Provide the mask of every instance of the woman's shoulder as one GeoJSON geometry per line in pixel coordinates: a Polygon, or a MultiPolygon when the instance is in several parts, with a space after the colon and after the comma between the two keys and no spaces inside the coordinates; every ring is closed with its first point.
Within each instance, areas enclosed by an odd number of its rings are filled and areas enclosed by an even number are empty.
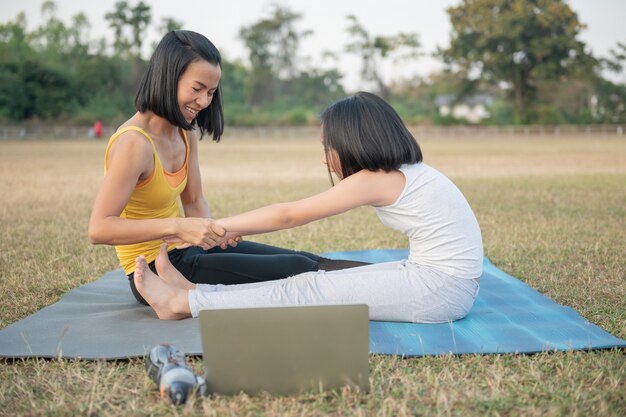
{"type": "Polygon", "coordinates": [[[127,171],[129,163],[130,164],[142,170],[148,169],[153,160],[154,148],[148,136],[148,138],[138,129],[129,129],[128,126],[121,126],[111,137],[105,153],[105,171],[116,161],[120,162],[114,166],[120,166],[127,171]]]}
{"type": "Polygon", "coordinates": [[[152,140],[146,131],[142,127],[131,124],[123,124],[118,129],[111,137],[109,144],[109,148],[113,152],[121,150],[125,152],[146,154],[153,152],[153,145],[152,140]]]}
{"type": "Polygon", "coordinates": [[[115,133],[113,134],[112,139],[126,139],[123,141],[134,141],[140,138],[144,138],[138,143],[151,143],[152,139],[147,131],[147,123],[144,119],[144,116],[139,112],[119,126],[115,133]]]}

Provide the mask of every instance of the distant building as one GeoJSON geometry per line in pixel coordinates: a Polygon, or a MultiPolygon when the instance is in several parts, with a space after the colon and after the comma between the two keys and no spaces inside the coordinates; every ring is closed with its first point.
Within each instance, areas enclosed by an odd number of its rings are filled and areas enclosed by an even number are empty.
{"type": "Polygon", "coordinates": [[[443,116],[451,116],[457,119],[462,119],[466,120],[470,123],[479,123],[490,116],[488,109],[493,104],[493,98],[484,94],[472,95],[459,100],[454,95],[442,95],[435,98],[435,105],[439,114],[443,116]]]}

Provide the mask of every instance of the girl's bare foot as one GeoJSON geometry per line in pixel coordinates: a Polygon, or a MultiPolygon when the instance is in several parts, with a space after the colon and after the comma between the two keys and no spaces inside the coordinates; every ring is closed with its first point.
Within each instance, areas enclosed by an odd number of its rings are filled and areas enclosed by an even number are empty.
{"type": "Polygon", "coordinates": [[[187,295],[188,291],[169,284],[162,280],[150,270],[145,257],[142,255],[136,258],[136,267],[134,275],[135,286],[139,292],[155,311],[159,319],[168,320],[173,320],[185,318],[191,316],[187,295]]]}
{"type": "Polygon", "coordinates": [[[187,290],[196,289],[196,285],[187,280],[170,262],[167,250],[167,243],[161,244],[159,253],[155,260],[155,266],[159,277],[166,282],[177,287],[187,290]]]}

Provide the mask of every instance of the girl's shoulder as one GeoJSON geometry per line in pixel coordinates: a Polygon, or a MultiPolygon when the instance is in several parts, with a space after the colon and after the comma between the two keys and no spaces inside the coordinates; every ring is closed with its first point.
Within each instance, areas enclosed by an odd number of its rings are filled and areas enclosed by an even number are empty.
{"type": "Polygon", "coordinates": [[[385,206],[389,205],[396,201],[403,191],[406,183],[405,176],[400,170],[394,170],[387,172],[380,170],[376,171],[362,170],[347,178],[354,177],[353,181],[358,182],[362,193],[372,195],[371,201],[367,203],[376,207],[385,206]]]}
{"type": "Polygon", "coordinates": [[[406,176],[429,177],[440,177],[438,176],[446,177],[441,172],[429,165],[424,162],[418,162],[418,163],[402,165],[399,170],[406,176]]]}
{"type": "Polygon", "coordinates": [[[421,161],[420,162],[408,164],[404,164],[398,169],[403,172],[408,171],[418,171],[431,170],[434,169],[425,163],[425,162],[421,161]]]}

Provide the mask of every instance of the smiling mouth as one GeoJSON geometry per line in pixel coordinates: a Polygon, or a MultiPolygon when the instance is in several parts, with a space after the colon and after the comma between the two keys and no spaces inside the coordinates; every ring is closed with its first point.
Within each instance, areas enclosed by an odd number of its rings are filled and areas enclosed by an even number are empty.
{"type": "Polygon", "coordinates": [[[198,113],[198,111],[194,110],[191,108],[187,106],[184,107],[187,112],[195,118],[198,113]]]}

